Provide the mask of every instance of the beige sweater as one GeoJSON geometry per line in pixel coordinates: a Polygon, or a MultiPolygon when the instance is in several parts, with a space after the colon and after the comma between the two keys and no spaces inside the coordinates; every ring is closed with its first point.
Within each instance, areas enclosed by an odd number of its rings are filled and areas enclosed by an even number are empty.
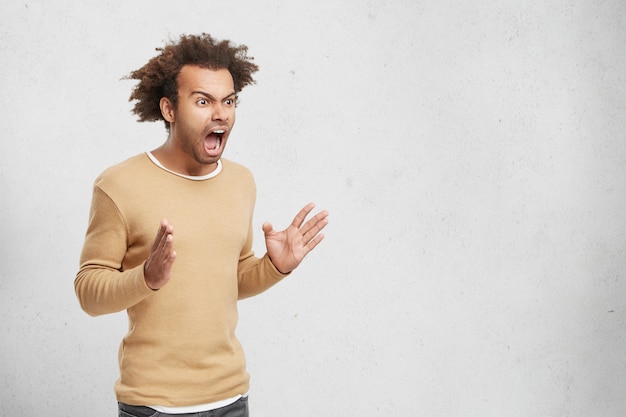
{"type": "Polygon", "coordinates": [[[91,316],[128,310],[129,330],[119,349],[120,379],[114,384],[118,401],[136,405],[182,406],[214,402],[246,393],[249,381],[243,351],[234,333],[238,319],[237,300],[258,294],[278,282],[284,275],[277,270],[266,255],[259,259],[253,255],[251,226],[256,192],[252,174],[240,165],[222,159],[223,170],[212,178],[198,181],[180,177],[157,166],[143,153],[106,170],[95,182],[88,228],[74,287],[82,308],[91,316]],[[170,282],[158,291],[152,291],[144,282],[143,266],[162,218],[167,218],[174,228],[174,248],[177,253],[170,282]]]}

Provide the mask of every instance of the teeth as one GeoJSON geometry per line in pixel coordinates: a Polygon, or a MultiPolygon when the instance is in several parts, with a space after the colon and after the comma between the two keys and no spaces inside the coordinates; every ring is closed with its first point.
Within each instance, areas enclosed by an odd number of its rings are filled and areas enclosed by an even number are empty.
{"type": "Polygon", "coordinates": [[[226,132],[223,130],[216,130],[212,132],[215,134],[223,134],[226,132]]]}

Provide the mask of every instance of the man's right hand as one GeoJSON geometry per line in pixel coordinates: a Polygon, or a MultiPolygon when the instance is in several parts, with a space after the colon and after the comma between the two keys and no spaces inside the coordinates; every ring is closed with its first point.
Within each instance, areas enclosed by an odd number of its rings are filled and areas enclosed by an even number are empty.
{"type": "Polygon", "coordinates": [[[171,273],[171,269],[176,257],[176,253],[173,249],[173,226],[169,224],[164,218],[161,222],[159,229],[155,238],[148,258],[144,265],[144,275],[145,281],[148,287],[154,290],[158,290],[162,287],[169,281],[171,273]]]}

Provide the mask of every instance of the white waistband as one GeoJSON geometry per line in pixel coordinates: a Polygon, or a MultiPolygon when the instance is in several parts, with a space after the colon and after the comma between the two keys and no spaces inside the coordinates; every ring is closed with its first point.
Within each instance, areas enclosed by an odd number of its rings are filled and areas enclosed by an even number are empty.
{"type": "Polygon", "coordinates": [[[175,407],[155,406],[148,406],[159,412],[173,414],[194,413],[214,410],[220,408],[230,405],[234,403],[243,397],[247,397],[248,393],[243,395],[240,395],[230,398],[211,403],[195,405],[191,406],[175,407]]]}

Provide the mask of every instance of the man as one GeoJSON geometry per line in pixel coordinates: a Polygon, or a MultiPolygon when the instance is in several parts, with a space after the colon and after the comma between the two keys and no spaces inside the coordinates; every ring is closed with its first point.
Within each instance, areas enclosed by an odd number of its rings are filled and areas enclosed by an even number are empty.
{"type": "Polygon", "coordinates": [[[235,335],[237,320],[237,300],[258,294],[275,284],[297,267],[303,259],[324,237],[320,232],[328,223],[326,210],[305,221],[314,204],[305,205],[285,231],[275,231],[270,223],[263,224],[267,252],[261,259],[253,255],[251,228],[256,191],[252,174],[242,166],[221,157],[234,125],[237,95],[245,86],[254,82],[252,76],[258,68],[247,55],[247,47],[216,40],[206,33],[198,36],[184,36],[160,49],[160,54],[128,77],[139,81],[131,96],[140,121],[163,120],[169,133],[165,143],[151,152],[135,156],[104,171],[95,181],[88,228],[75,283],[76,293],[83,309],[93,316],[127,310],[130,328],[119,349],[120,378],[114,386],[121,416],[180,415],[248,416],[247,396],[249,381],[242,349],[235,335]]]}

